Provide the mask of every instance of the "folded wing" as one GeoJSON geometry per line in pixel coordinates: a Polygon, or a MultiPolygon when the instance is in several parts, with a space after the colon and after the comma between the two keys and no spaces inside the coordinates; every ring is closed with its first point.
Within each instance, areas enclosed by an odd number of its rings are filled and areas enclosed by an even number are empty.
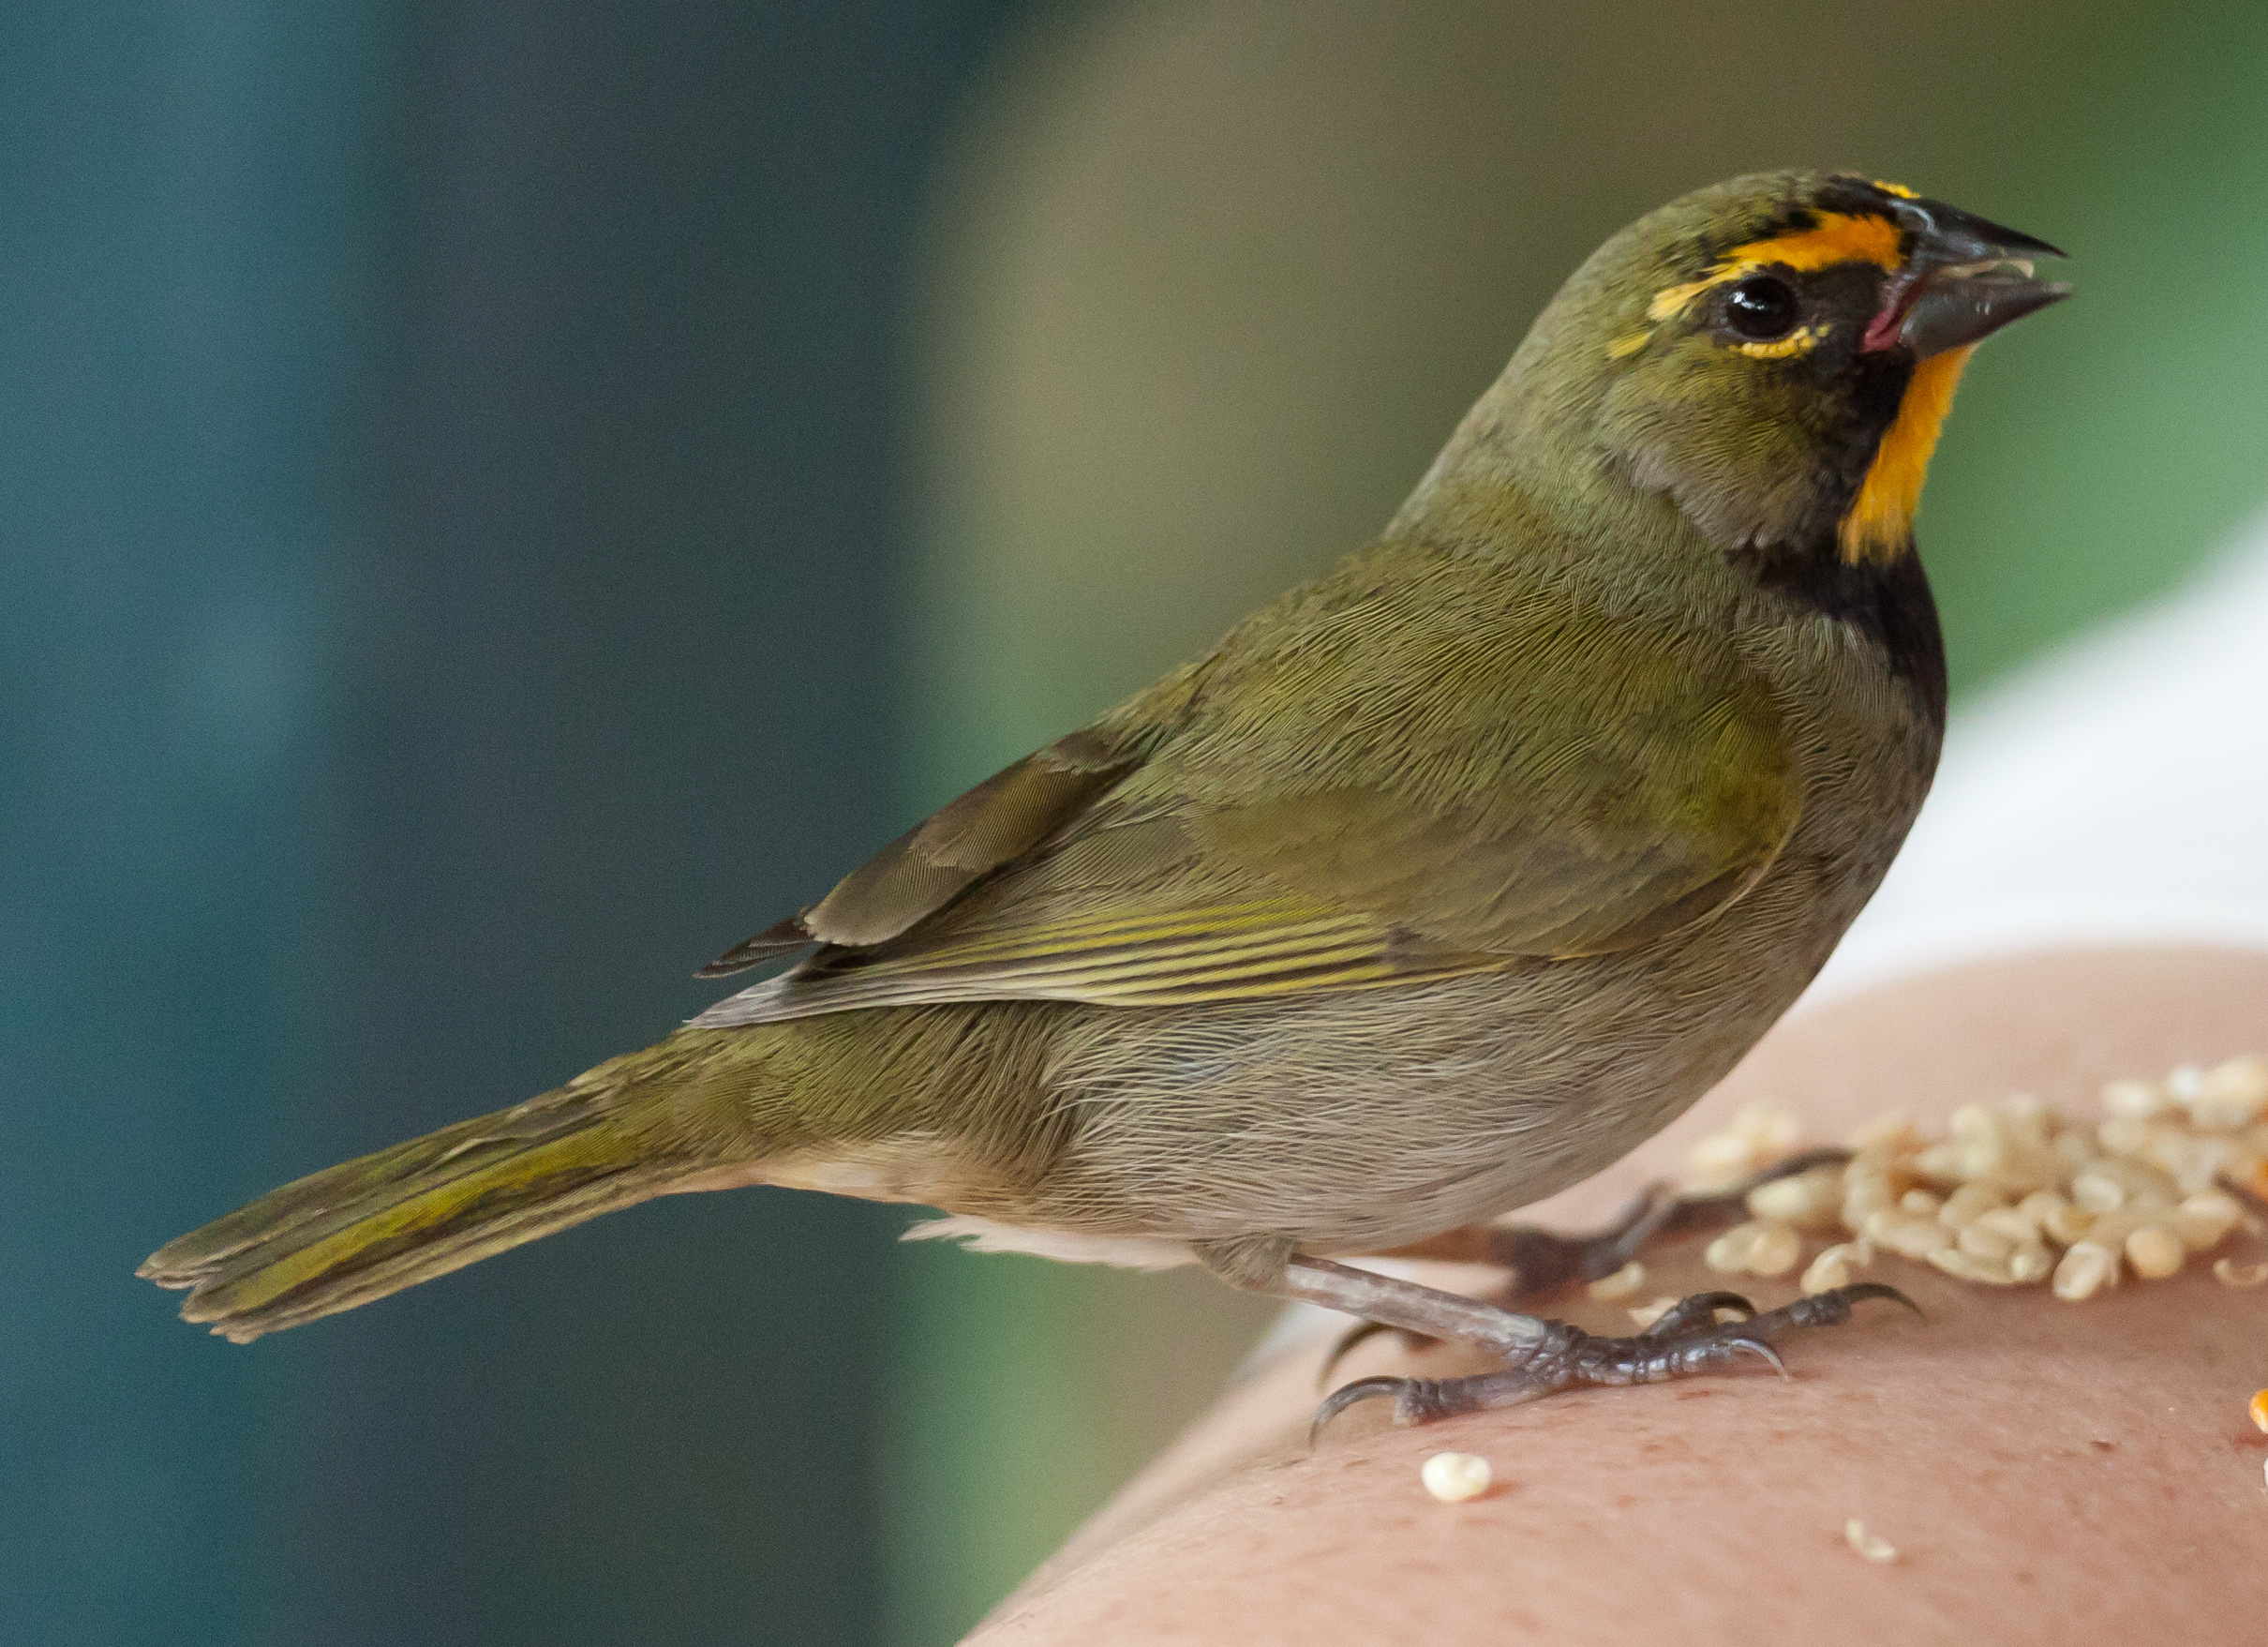
{"type": "Polygon", "coordinates": [[[758,1023],[870,1006],[985,999],[1049,999],[1138,1007],[1369,988],[1634,948],[1711,916],[1755,882],[1793,831],[1800,797],[1783,726],[1768,689],[1719,639],[1604,611],[1558,591],[1521,591],[1443,554],[1387,545],[1246,624],[1215,653],[1097,724],[1007,768],[886,848],[810,909],[738,948],[719,966],[817,945],[797,966],[703,1013],[702,1025],[758,1023]]]}

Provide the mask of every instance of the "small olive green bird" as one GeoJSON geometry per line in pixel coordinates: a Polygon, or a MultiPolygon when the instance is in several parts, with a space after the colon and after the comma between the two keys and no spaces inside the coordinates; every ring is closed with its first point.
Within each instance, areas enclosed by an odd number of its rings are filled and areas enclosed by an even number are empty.
{"type": "Polygon", "coordinates": [[[1617,233],[1567,281],[1378,541],[1242,622],[1208,654],[980,784],[708,971],[794,959],[667,1037],[525,1102],[301,1179],[163,1247],[140,1273],[188,1294],[182,1314],[238,1341],[351,1308],[582,1220],[660,1195],[768,1183],[932,1206],[948,1216],[921,1229],[986,1247],[1142,1266],[1200,1263],[1233,1284],[1494,1349],[1504,1370],[1457,1381],[1366,1380],[1334,1400],[1391,1393],[1404,1420],[1518,1400],[1577,1384],[1651,1382],[1762,1354],[1775,1330],[1845,1319],[1862,1286],[1722,1327],[1706,1295],[1634,1339],[1612,1340],[1340,1264],[1482,1224],[1584,1178],[1666,1124],[1726,1072],[1801,992],[1884,876],[1932,782],[1947,702],[1941,632],[1910,528],[1929,457],[1972,347],[2000,326],[2067,295],[2024,261],[2056,248],[1890,184],[1784,171],[1696,191],[1617,233]]]}

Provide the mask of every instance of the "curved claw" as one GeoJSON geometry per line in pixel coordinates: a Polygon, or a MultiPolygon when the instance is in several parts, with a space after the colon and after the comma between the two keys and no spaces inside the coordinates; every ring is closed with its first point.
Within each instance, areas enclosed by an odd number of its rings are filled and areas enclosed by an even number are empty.
{"type": "Polygon", "coordinates": [[[1792,1377],[1777,1351],[1766,1340],[1746,1336],[1737,1336],[1722,1341],[1726,1351],[1745,1351],[1765,1359],[1784,1380],[1792,1377]]]}
{"type": "Polygon", "coordinates": [[[1835,1290],[1842,1297],[1846,1306],[1869,1299],[1879,1298],[1892,1301],[1904,1307],[1919,1319],[1927,1321],[1926,1313],[1907,1295],[1899,1289],[1880,1281],[1862,1281],[1849,1284],[1835,1290]]]}
{"type": "Polygon", "coordinates": [[[1744,1320],[1754,1318],[1759,1312],[1754,1305],[1743,1295],[1726,1290],[1687,1295],[1680,1299],[1638,1336],[1651,1338],[1677,1336],[1697,1327],[1714,1327],[1717,1324],[1714,1312],[1720,1309],[1734,1310],[1744,1320]]]}
{"type": "Polygon", "coordinates": [[[1374,1321],[1363,1320],[1350,1326],[1336,1341],[1319,1369],[1316,1382],[1319,1389],[1324,1385],[1335,1366],[1356,1346],[1369,1338],[1382,1332],[1398,1331],[1412,1347],[1434,1341],[1418,1335],[1374,1321]]]}
{"type": "Polygon", "coordinates": [[[1354,1381],[1335,1391],[1321,1402],[1311,1423],[1309,1441],[1312,1448],[1325,1425],[1350,1407],[1367,1400],[1392,1396],[1398,1402],[1405,1389],[1417,1381],[1391,1376],[1373,1376],[1354,1381]]]}
{"type": "Polygon", "coordinates": [[[1743,1319],[1752,1318],[1759,1312],[1756,1306],[1745,1295],[1726,1290],[1719,1290],[1700,1294],[1691,1295],[1680,1300],[1680,1304],[1692,1306],[1697,1312],[1705,1307],[1713,1318],[1714,1311],[1721,1309],[1734,1310],[1739,1313],[1743,1319]]]}

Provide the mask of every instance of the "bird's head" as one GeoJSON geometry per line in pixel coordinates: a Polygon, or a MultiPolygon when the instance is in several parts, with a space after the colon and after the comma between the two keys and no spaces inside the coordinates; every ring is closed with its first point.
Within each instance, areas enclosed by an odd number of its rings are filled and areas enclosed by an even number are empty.
{"type": "Polygon", "coordinates": [[[1937,433],[1970,350],[1998,327],[2067,295],[2068,287],[2035,279],[2031,259],[2062,256],[2053,246],[1890,185],[1852,175],[1789,172],[1746,176],[1685,196],[1615,234],[1569,279],[1515,356],[1479,434],[1525,471],[1540,463],[1666,498],[1705,536],[1723,549],[1832,555],[1846,562],[1891,562],[1911,548],[1910,524],[1937,433]]]}

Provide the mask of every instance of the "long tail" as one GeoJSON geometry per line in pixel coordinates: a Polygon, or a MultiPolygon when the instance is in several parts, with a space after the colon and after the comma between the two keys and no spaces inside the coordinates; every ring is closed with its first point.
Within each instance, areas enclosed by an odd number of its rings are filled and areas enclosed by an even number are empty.
{"type": "MultiPolygon", "coordinates": [[[[751,1159],[727,1139],[658,1136],[649,1107],[634,1102],[648,1075],[687,1073],[683,1060],[652,1056],[680,1050],[670,1041],[599,1067],[554,1092],[302,1178],[166,1245],[147,1259],[137,1273],[163,1286],[189,1290],[180,1313],[237,1343],[358,1306],[528,1241],[668,1191],[733,1155],[751,1159]]],[[[683,1094],[678,1080],[653,1084],[683,1094]]]]}

